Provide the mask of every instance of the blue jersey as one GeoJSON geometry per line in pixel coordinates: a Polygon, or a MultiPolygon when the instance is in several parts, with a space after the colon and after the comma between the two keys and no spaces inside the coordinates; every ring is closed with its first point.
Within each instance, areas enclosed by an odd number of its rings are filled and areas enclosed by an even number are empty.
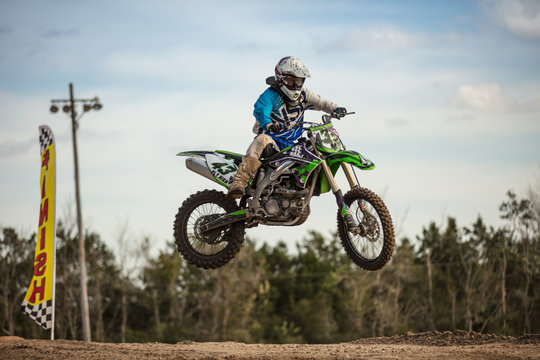
{"type": "Polygon", "coordinates": [[[321,110],[330,113],[338,107],[331,102],[322,98],[308,89],[302,90],[298,103],[292,106],[286,104],[280,94],[272,88],[269,88],[261,94],[254,106],[254,115],[258,122],[258,133],[264,133],[272,137],[281,150],[293,144],[302,134],[302,127],[294,127],[279,133],[269,133],[266,129],[267,125],[273,122],[283,123],[288,126],[299,125],[303,123],[304,117],[304,112],[311,109],[316,110],[321,110]]]}

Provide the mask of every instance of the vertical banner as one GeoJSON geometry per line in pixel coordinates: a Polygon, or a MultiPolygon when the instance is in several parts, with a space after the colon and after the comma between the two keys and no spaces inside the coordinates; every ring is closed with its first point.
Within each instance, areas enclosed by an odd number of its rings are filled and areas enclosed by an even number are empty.
{"type": "Polygon", "coordinates": [[[41,155],[40,192],[41,196],[38,229],[32,280],[22,304],[22,311],[35,321],[46,330],[51,330],[51,339],[54,339],[54,310],[55,276],[55,186],[56,179],[55,158],[55,147],[53,133],[47,125],[39,126],[39,136],[41,155]]]}

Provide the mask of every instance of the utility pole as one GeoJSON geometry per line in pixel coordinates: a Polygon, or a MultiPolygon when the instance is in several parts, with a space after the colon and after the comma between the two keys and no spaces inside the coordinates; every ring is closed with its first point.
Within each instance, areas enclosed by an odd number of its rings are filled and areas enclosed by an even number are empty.
{"type": "Polygon", "coordinates": [[[81,309],[83,341],[91,341],[91,336],[89,310],[88,299],[86,262],[84,228],[83,230],[82,214],[80,196],[79,174],[78,153],[76,132],[79,126],[78,122],[84,113],[91,110],[100,110],[102,106],[97,97],[90,99],[74,99],[73,84],[69,83],[70,99],[55,99],[51,100],[51,104],[50,111],[55,114],[59,109],[56,104],[64,104],[63,111],[70,114],[72,126],[72,137],[74,160],[75,191],[76,195],[77,219],[79,243],[80,278],[81,292],[81,309]],[[82,103],[83,110],[77,119],[76,103],[82,103]]]}

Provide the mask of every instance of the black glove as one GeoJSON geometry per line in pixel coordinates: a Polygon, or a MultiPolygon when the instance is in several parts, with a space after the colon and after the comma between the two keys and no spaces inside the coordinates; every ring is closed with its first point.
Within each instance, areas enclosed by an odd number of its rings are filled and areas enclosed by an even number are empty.
{"type": "Polygon", "coordinates": [[[276,122],[272,122],[267,128],[268,131],[272,133],[277,133],[282,132],[285,128],[284,124],[276,122]]]}

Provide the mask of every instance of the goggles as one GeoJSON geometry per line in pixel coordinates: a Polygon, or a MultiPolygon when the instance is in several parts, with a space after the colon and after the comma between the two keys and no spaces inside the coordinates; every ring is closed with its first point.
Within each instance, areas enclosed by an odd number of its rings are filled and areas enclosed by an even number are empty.
{"type": "Polygon", "coordinates": [[[282,81],[287,86],[293,88],[301,88],[303,85],[305,81],[305,78],[301,78],[292,76],[285,76],[282,81]]]}

